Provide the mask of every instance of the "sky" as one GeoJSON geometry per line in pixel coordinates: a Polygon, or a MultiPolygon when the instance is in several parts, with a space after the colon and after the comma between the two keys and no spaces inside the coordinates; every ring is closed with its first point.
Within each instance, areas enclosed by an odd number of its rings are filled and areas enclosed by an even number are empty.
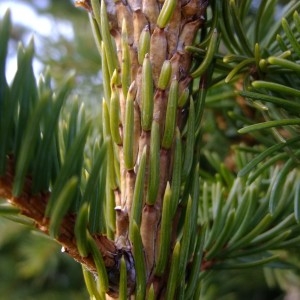
{"type": "MultiPolygon", "coordinates": [[[[44,15],[40,15],[34,10],[32,6],[26,5],[23,1],[11,0],[0,0],[0,19],[9,8],[11,12],[12,23],[24,26],[28,28],[28,34],[25,34],[23,38],[23,42],[26,46],[33,36],[35,44],[35,50],[38,54],[41,49],[42,38],[47,38],[58,39],[60,35],[62,35],[71,40],[74,36],[73,29],[70,22],[64,21],[58,21],[51,16],[44,15]]],[[[6,73],[8,82],[11,82],[15,74],[17,65],[16,58],[16,43],[10,43],[9,52],[9,56],[6,67],[6,73]]],[[[33,62],[33,66],[36,77],[38,77],[44,65],[35,58],[33,62]]],[[[35,2],[36,7],[43,8],[48,7],[49,1],[47,0],[36,0],[35,2]]]]}

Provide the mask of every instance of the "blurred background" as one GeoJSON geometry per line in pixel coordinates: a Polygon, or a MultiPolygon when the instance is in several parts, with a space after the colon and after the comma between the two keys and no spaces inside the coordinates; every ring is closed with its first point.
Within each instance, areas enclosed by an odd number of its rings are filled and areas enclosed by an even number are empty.
{"type": "Polygon", "coordinates": [[[98,104],[101,99],[101,75],[100,71],[101,64],[99,55],[95,46],[91,31],[87,13],[81,9],[75,7],[72,0],[0,0],[0,16],[3,16],[6,10],[10,8],[13,25],[9,50],[9,57],[6,68],[6,72],[8,81],[12,80],[17,66],[16,57],[16,51],[19,43],[21,42],[26,46],[33,37],[35,48],[35,59],[33,65],[37,79],[41,73],[45,71],[46,66],[49,67],[51,75],[54,80],[53,84],[58,85],[65,78],[67,73],[76,71],[76,83],[73,92],[89,103],[98,104]]]}

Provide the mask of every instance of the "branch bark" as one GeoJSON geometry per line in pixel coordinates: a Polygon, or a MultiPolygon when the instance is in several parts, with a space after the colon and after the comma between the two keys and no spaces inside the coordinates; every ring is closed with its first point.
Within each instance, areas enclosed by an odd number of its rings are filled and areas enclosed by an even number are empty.
{"type": "MultiPolygon", "coordinates": [[[[45,217],[45,212],[48,200],[50,196],[50,192],[44,192],[33,195],[31,192],[31,178],[27,176],[23,191],[21,195],[17,197],[14,196],[12,192],[15,171],[14,168],[14,162],[12,158],[8,158],[7,167],[5,175],[0,177],[0,197],[5,199],[14,206],[20,209],[21,214],[32,219],[35,223],[36,228],[45,234],[49,234],[49,218],[45,217]]],[[[93,237],[103,258],[106,269],[109,275],[109,288],[108,295],[114,297],[118,297],[118,281],[120,270],[120,262],[122,255],[130,261],[132,255],[126,250],[118,248],[113,241],[109,240],[106,236],[98,234],[94,234],[93,237]]],[[[64,218],[62,222],[57,242],[62,245],[62,252],[65,252],[91,272],[97,275],[95,263],[91,254],[86,257],[82,257],[78,251],[74,231],[76,215],[68,213],[64,218]]],[[[131,281],[132,282],[128,282],[131,293],[134,288],[135,283],[131,281]]]]}

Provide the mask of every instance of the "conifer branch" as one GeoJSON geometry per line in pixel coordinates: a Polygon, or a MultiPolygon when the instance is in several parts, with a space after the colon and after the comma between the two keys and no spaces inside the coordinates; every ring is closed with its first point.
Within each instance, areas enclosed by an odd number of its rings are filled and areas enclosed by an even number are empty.
{"type": "MultiPolygon", "coordinates": [[[[26,177],[22,193],[18,196],[13,196],[13,186],[15,171],[14,162],[12,158],[8,158],[7,164],[6,173],[0,177],[0,198],[7,199],[8,202],[20,210],[20,214],[33,220],[37,229],[45,234],[49,235],[49,229],[50,219],[45,216],[46,207],[50,196],[50,192],[40,192],[36,194],[32,194],[31,189],[32,181],[29,176],[26,177]]],[[[126,250],[117,248],[114,242],[108,239],[105,235],[99,234],[93,234],[93,238],[96,244],[98,249],[102,256],[107,273],[113,275],[112,279],[109,283],[109,289],[107,294],[117,298],[121,263],[121,258],[125,257],[127,269],[127,273],[130,265],[132,275],[129,277],[128,286],[128,291],[133,291],[135,284],[134,267],[131,259],[132,255],[126,250]]],[[[84,257],[80,255],[76,241],[74,231],[76,215],[69,213],[63,219],[59,230],[59,234],[56,239],[58,243],[62,246],[62,252],[66,253],[88,270],[97,276],[97,270],[94,258],[91,253],[84,257]]]]}
{"type": "MultiPolygon", "coordinates": [[[[281,260],[275,251],[297,246],[299,241],[300,206],[299,201],[299,115],[299,45],[300,19],[295,10],[300,4],[290,6],[282,22],[283,31],[258,26],[261,20],[268,19],[275,6],[275,0],[266,6],[261,4],[256,22],[248,28],[244,20],[249,10],[250,1],[243,7],[238,1],[198,0],[135,1],[85,0],[74,2],[89,12],[97,47],[101,55],[104,93],[102,104],[99,144],[89,142],[91,123],[82,116],[78,105],[74,105],[65,129],[60,122],[60,112],[66,93],[56,97],[44,82],[36,89],[31,67],[33,44],[19,54],[20,66],[12,88],[3,81],[3,109],[0,113],[0,137],[5,143],[0,144],[0,195],[19,208],[22,214],[33,219],[38,229],[57,239],[68,253],[93,273],[84,271],[85,280],[91,297],[102,299],[106,293],[113,297],[143,299],[199,299],[202,286],[210,285],[208,271],[247,268],[268,265],[281,260]],[[232,134],[247,145],[236,146],[232,134]],[[202,117],[214,124],[209,130],[202,117]],[[225,147],[220,146],[220,136],[227,140],[225,147]],[[95,283],[93,274],[99,276],[100,286],[95,283]],[[212,148],[206,138],[216,139],[212,148]],[[26,76],[28,83],[23,80],[26,68],[31,76],[26,76]],[[43,96],[44,89],[51,95],[50,99],[43,96]],[[26,110],[28,101],[32,102],[29,111],[26,110]]],[[[69,89],[69,80],[63,87],[69,89]]]]}

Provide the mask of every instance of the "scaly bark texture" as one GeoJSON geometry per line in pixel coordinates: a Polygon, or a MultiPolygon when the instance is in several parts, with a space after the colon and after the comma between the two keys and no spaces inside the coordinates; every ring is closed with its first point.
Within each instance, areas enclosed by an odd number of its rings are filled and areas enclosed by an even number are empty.
{"type": "MultiPolygon", "coordinates": [[[[193,147],[185,142],[189,112],[189,108],[194,110],[194,101],[190,95],[193,81],[190,72],[192,64],[192,56],[184,47],[192,45],[204,24],[208,0],[168,0],[164,2],[153,0],[144,0],[112,1],[76,1],[77,6],[82,6],[90,12],[97,43],[102,56],[102,67],[104,82],[103,119],[103,135],[109,140],[108,145],[107,183],[114,196],[116,217],[115,241],[111,241],[101,234],[93,236],[102,255],[108,276],[109,284],[108,296],[117,298],[119,291],[120,265],[121,257],[125,256],[127,272],[127,296],[133,295],[135,289],[144,298],[151,287],[156,299],[165,299],[167,293],[166,286],[172,266],[172,253],[178,256],[179,244],[175,247],[177,231],[181,210],[178,206],[180,186],[188,180],[191,173],[193,158],[193,150],[185,151],[183,160],[175,158],[178,142],[193,147]],[[169,232],[168,255],[164,254],[166,264],[158,270],[155,269],[162,254],[158,252],[164,242],[161,228],[164,199],[170,196],[170,186],[177,190],[177,195],[169,205],[172,227],[169,232]],[[178,170],[182,169],[181,176],[174,179],[175,164],[178,170]],[[135,259],[135,270],[132,261],[132,254],[135,259]]],[[[49,228],[49,219],[44,217],[50,193],[31,194],[31,180],[28,176],[22,193],[18,198],[13,196],[12,189],[14,178],[14,161],[9,159],[5,176],[0,178],[0,196],[7,199],[21,210],[22,214],[33,219],[40,230],[48,234],[49,228]]],[[[67,214],[63,219],[57,240],[72,257],[84,265],[92,272],[96,272],[95,264],[91,256],[81,257],[77,248],[74,232],[76,215],[67,214]]],[[[184,206],[191,210],[190,202],[184,206]]],[[[193,116],[191,123],[196,123],[193,116]]]]}
{"type": "MultiPolygon", "coordinates": [[[[116,227],[116,243],[121,247],[133,247],[130,235],[131,223],[135,222],[139,227],[143,246],[146,270],[146,277],[148,288],[153,282],[156,296],[163,298],[166,274],[157,278],[154,271],[160,245],[160,228],[164,195],[168,181],[172,184],[172,174],[174,163],[181,164],[181,162],[174,162],[174,142],[176,133],[183,130],[188,116],[187,111],[178,101],[191,87],[192,79],[189,75],[192,63],[192,57],[184,47],[192,45],[204,24],[208,0],[185,0],[171,1],[141,0],[113,1],[107,0],[96,6],[95,1],[76,1],[76,5],[85,8],[91,13],[94,20],[94,30],[99,33],[96,40],[101,50],[104,78],[104,107],[109,111],[110,127],[105,133],[112,136],[115,160],[119,162],[120,177],[117,181],[110,184],[115,196],[117,216],[116,227]],[[137,205],[135,195],[137,176],[144,151],[148,154],[141,202],[137,205]],[[110,46],[111,38],[107,36],[108,31],[115,42],[110,46]],[[155,144],[158,138],[158,146],[155,150],[155,144]],[[138,205],[141,211],[137,216],[138,205]],[[115,49],[115,53],[111,53],[110,49],[115,49]]],[[[186,166],[184,177],[188,177],[192,166],[186,166]]],[[[170,255],[174,246],[176,236],[170,246],[170,255]]],[[[189,106],[190,98],[186,97],[185,107],[189,106]]],[[[111,168],[110,173],[116,172],[111,168]]],[[[176,231],[176,225],[172,230],[176,231]]]]}

